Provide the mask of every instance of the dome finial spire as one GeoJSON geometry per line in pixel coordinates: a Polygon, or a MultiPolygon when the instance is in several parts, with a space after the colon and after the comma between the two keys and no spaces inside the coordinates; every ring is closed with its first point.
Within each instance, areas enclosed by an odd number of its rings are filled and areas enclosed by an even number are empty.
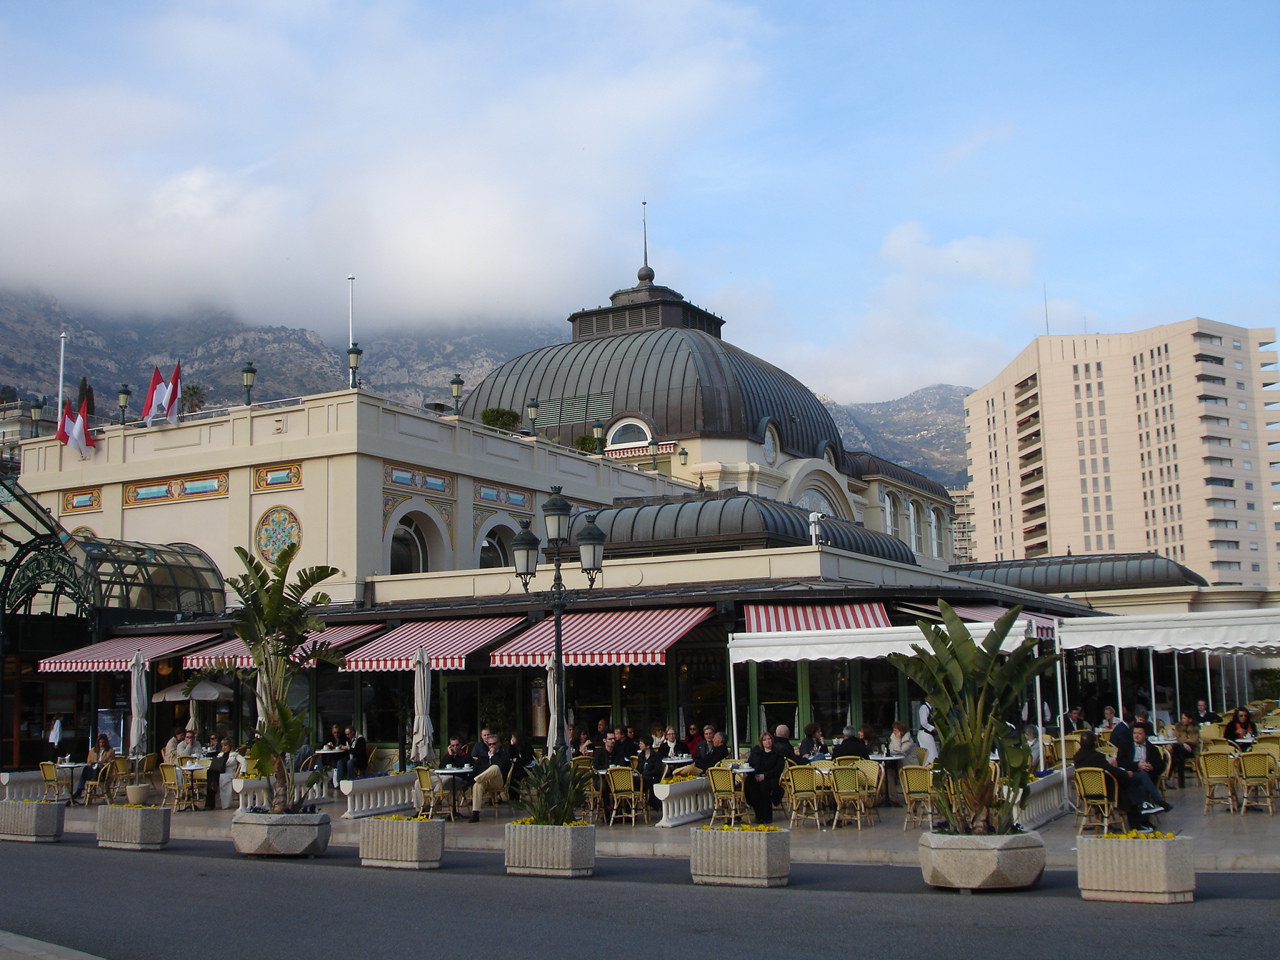
{"type": "Polygon", "coordinates": [[[655,275],[653,270],[648,266],[647,249],[647,200],[642,200],[642,225],[643,247],[643,264],[637,274],[638,279],[642,283],[651,283],[655,275]]]}

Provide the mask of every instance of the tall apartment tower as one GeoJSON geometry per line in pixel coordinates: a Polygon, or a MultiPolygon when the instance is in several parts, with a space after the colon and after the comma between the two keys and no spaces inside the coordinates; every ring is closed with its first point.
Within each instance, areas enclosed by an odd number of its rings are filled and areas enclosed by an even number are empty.
{"type": "Polygon", "coordinates": [[[1269,462],[1266,402],[1276,374],[1275,329],[1252,329],[1196,318],[1128,334],[1038,337],[996,378],[966,398],[965,408],[976,561],[1012,560],[1051,555],[1157,552],[1186,565],[1216,585],[1274,588],[1280,580],[1280,463],[1269,462]]]}

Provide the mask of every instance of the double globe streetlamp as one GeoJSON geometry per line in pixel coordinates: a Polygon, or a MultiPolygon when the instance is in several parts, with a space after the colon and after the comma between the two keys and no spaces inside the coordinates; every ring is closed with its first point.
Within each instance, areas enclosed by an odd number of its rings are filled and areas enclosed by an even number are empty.
{"type": "MultiPolygon", "coordinates": [[[[572,599],[562,577],[562,554],[569,542],[572,523],[572,507],[561,494],[561,486],[551,486],[551,495],[541,506],[554,572],[551,588],[544,594],[554,619],[554,639],[553,666],[556,687],[554,749],[564,749],[567,745],[565,739],[566,708],[562,627],[563,613],[572,599]]],[[[595,514],[589,514],[576,536],[581,569],[588,579],[588,589],[592,589],[602,569],[605,534],[595,523],[595,514]]],[[[515,570],[527,594],[530,581],[536,576],[540,546],[539,538],[531,531],[529,521],[522,519],[520,532],[513,538],[512,547],[515,570]]]]}

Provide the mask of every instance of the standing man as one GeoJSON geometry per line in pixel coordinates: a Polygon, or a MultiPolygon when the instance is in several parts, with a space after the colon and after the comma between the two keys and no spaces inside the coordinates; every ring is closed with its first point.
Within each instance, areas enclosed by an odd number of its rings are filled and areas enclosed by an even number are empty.
{"type": "Polygon", "coordinates": [[[936,736],[936,728],[932,721],[933,708],[927,699],[921,703],[918,712],[919,726],[918,745],[926,750],[926,756],[924,762],[926,766],[934,762],[938,755],[938,746],[936,736]]]}
{"type": "Polygon", "coordinates": [[[59,713],[53,715],[47,737],[48,747],[48,761],[55,762],[58,760],[60,744],[63,738],[62,721],[62,715],[59,713]]]}

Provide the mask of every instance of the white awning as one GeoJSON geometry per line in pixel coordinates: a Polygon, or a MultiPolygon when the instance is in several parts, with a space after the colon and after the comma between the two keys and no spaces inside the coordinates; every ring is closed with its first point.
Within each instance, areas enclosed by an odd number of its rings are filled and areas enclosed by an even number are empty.
{"type": "Polygon", "coordinates": [[[1133,649],[1149,649],[1159,652],[1245,653],[1263,656],[1280,654],[1280,609],[1250,609],[1244,610],[1066,619],[1060,625],[1060,643],[1065,650],[1085,647],[1133,649]]]}
{"type": "MultiPolygon", "coordinates": [[[[894,653],[913,655],[912,644],[919,644],[927,649],[927,640],[917,626],[903,626],[844,630],[729,634],[728,647],[731,663],[788,660],[879,659],[894,653]]],[[[1007,636],[1001,649],[1012,651],[1022,642],[1029,625],[1027,620],[1017,620],[1007,636]]],[[[979,642],[986,635],[989,623],[972,624],[971,632],[979,642]]]]}

